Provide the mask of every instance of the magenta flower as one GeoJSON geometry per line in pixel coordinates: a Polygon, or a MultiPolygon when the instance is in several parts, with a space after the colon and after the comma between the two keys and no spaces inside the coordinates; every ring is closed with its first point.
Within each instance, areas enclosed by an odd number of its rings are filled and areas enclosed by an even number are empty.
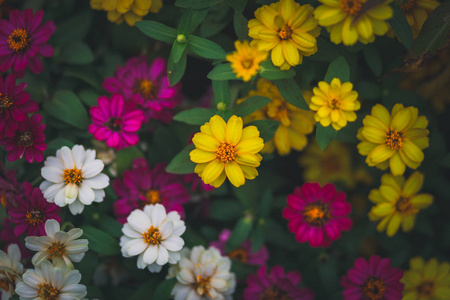
{"type": "Polygon", "coordinates": [[[40,56],[49,57],[53,55],[54,51],[53,47],[48,44],[46,44],[56,29],[53,21],[49,21],[41,25],[44,14],[42,10],[37,12],[34,16],[32,9],[25,9],[22,14],[17,10],[10,11],[9,20],[0,20],[0,72],[5,72],[12,67],[15,72],[20,72],[22,76],[27,66],[34,73],[39,74],[44,70],[40,56]]]}
{"type": "Polygon", "coordinates": [[[290,231],[294,233],[297,240],[302,243],[308,241],[312,247],[328,247],[334,241],[341,237],[341,231],[349,231],[353,223],[347,216],[351,211],[351,205],[346,201],[346,194],[336,190],[334,184],[327,184],[322,187],[317,183],[305,183],[303,186],[295,188],[294,193],[289,195],[287,199],[288,205],[283,211],[283,217],[289,220],[288,227],[290,231]]]}
{"type": "Polygon", "coordinates": [[[7,170],[0,161],[0,203],[6,208],[15,203],[16,196],[19,192],[19,185],[14,170],[7,170]]]}
{"type": "Polygon", "coordinates": [[[285,274],[284,269],[280,266],[275,266],[271,269],[269,274],[267,274],[267,266],[261,266],[257,272],[257,274],[250,275],[247,279],[247,286],[243,293],[243,300],[268,299],[284,299],[307,300],[314,299],[314,293],[306,287],[297,287],[301,281],[301,273],[294,271],[285,274]]]}
{"type": "Polygon", "coordinates": [[[44,130],[46,126],[41,123],[42,119],[42,115],[36,114],[29,119],[28,118],[24,121],[20,123],[16,131],[10,136],[3,139],[0,143],[8,152],[7,158],[10,162],[20,159],[24,156],[28,163],[32,163],[33,161],[40,162],[43,160],[43,151],[45,151],[47,147],[45,140],[44,130]]]}
{"type": "Polygon", "coordinates": [[[11,221],[7,218],[5,218],[3,222],[3,226],[0,233],[0,239],[4,244],[4,251],[11,244],[17,244],[19,247],[21,254],[22,259],[31,258],[32,254],[25,246],[22,239],[18,236],[14,234],[14,231],[11,225],[11,221]]]}
{"type": "Polygon", "coordinates": [[[126,101],[130,101],[134,103],[136,107],[144,111],[145,118],[144,122],[147,123],[151,118],[160,120],[167,123],[171,121],[173,116],[172,109],[181,102],[182,96],[180,92],[181,88],[180,82],[173,86],[169,85],[167,74],[167,64],[165,60],[161,58],[156,58],[150,66],[145,56],[140,56],[129,59],[124,66],[117,67],[114,77],[105,78],[103,86],[109,93],[122,94],[126,101]]]}
{"type": "Polygon", "coordinates": [[[121,95],[113,95],[110,99],[105,96],[98,97],[98,107],[91,107],[90,112],[93,123],[89,125],[88,132],[94,135],[97,140],[102,141],[106,140],[106,144],[116,150],[135,145],[139,142],[139,135],[136,133],[141,127],[144,116],[142,110],[134,110],[130,108],[130,105],[126,105],[125,101],[121,95]]]}
{"type": "Polygon", "coordinates": [[[28,113],[32,113],[38,110],[38,106],[36,102],[30,99],[30,95],[26,92],[24,90],[26,83],[22,83],[16,86],[16,78],[12,73],[4,78],[0,74],[0,140],[3,134],[12,134],[18,127],[19,122],[26,121],[28,113]]]}
{"type": "Polygon", "coordinates": [[[368,261],[363,258],[356,259],[354,263],[354,268],[350,269],[345,276],[341,277],[341,284],[345,289],[343,292],[343,296],[344,300],[398,300],[402,299],[402,293],[404,285],[400,281],[403,275],[403,271],[398,268],[391,268],[391,261],[388,257],[382,259],[378,256],[372,255],[368,261]]]}
{"type": "Polygon", "coordinates": [[[211,242],[210,245],[216,248],[220,251],[222,255],[227,255],[228,257],[236,259],[242,262],[254,265],[264,265],[269,257],[268,252],[266,247],[264,246],[259,250],[253,253],[251,247],[252,249],[252,244],[248,239],[243,242],[238,248],[228,253],[225,250],[226,244],[228,240],[231,235],[231,231],[225,228],[219,235],[219,240],[211,242]]]}
{"type": "Polygon", "coordinates": [[[167,211],[178,211],[183,217],[184,211],[182,205],[189,200],[189,194],[183,185],[180,177],[174,174],[167,173],[165,170],[166,165],[162,163],[157,164],[152,171],[144,158],[134,159],[132,170],[123,171],[123,179],[118,179],[114,181],[113,187],[119,199],[112,205],[119,222],[123,224],[126,223],[126,219],[133,210],[138,208],[142,209],[146,205],[160,203],[165,207],[167,211]]]}
{"type": "Polygon", "coordinates": [[[53,203],[49,203],[44,197],[41,190],[38,188],[33,188],[30,183],[24,182],[20,189],[20,197],[16,197],[16,206],[11,206],[7,211],[10,217],[11,222],[15,224],[14,230],[14,234],[18,236],[25,232],[27,236],[41,236],[46,235],[45,228],[44,229],[45,223],[48,219],[54,219],[60,223],[61,219],[58,215],[60,208],[53,203]]]}

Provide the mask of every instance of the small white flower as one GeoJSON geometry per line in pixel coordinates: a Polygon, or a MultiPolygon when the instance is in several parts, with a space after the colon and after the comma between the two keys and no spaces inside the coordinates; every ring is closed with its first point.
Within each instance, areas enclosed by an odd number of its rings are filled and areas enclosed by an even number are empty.
{"type": "Polygon", "coordinates": [[[25,237],[26,247],[33,251],[39,251],[33,256],[32,261],[33,265],[37,266],[48,259],[50,259],[55,262],[63,260],[69,268],[73,269],[72,261],[75,262],[80,262],[88,250],[88,239],[78,239],[83,233],[83,229],[75,228],[67,232],[61,231],[59,223],[53,219],[48,219],[45,224],[45,229],[47,236],[36,237],[36,236],[25,237]]]}
{"type": "Polygon", "coordinates": [[[236,283],[235,274],[230,272],[231,262],[228,257],[221,256],[220,252],[215,247],[210,247],[206,249],[202,246],[196,246],[190,251],[184,251],[180,261],[169,269],[169,274],[173,276],[176,275],[177,282],[170,294],[174,296],[174,300],[205,300],[209,299],[222,300],[230,300],[235,290],[236,283]]]}
{"type": "Polygon", "coordinates": [[[65,146],[56,152],[56,157],[53,156],[47,157],[41,170],[41,175],[46,180],[41,183],[40,187],[47,201],[54,203],[61,207],[68,205],[70,210],[73,215],[80,214],[83,210],[85,205],[89,205],[93,202],[102,202],[105,195],[104,189],[109,185],[109,177],[101,173],[104,167],[103,161],[95,158],[96,154],[95,150],[85,150],[82,145],[75,145],[72,150],[65,146]]]}
{"type": "Polygon", "coordinates": [[[1,300],[5,300],[10,298],[14,294],[16,285],[21,281],[21,277],[23,272],[23,267],[20,262],[21,258],[21,253],[19,247],[15,244],[10,244],[7,249],[7,253],[1,250],[0,251],[0,288],[1,300]]]}
{"type": "Polygon", "coordinates": [[[70,299],[77,300],[82,299],[87,295],[86,286],[79,284],[81,279],[81,275],[79,271],[69,269],[65,264],[61,263],[52,264],[50,261],[44,261],[40,266],[27,270],[23,276],[23,281],[18,284],[16,288],[16,292],[20,297],[21,300],[34,299],[70,299]]]}
{"type": "Polygon", "coordinates": [[[142,210],[136,209],[127,217],[127,223],[122,227],[123,236],[119,239],[123,257],[130,257],[138,255],[137,264],[138,268],[143,269],[147,266],[150,272],[159,272],[164,264],[175,264],[181,257],[179,252],[184,245],[184,240],[180,237],[184,232],[186,228],[184,222],[180,218],[179,212],[173,211],[167,214],[164,206],[160,204],[148,205],[142,210]]]}

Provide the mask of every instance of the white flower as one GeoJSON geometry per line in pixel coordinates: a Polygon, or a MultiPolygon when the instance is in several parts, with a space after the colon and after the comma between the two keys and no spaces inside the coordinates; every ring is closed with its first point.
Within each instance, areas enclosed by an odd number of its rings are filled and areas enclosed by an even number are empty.
{"type": "Polygon", "coordinates": [[[70,210],[73,215],[80,214],[83,210],[85,205],[89,205],[93,202],[102,202],[105,195],[104,189],[109,185],[109,177],[101,173],[104,167],[103,161],[95,158],[96,154],[95,150],[85,150],[82,145],[75,145],[71,150],[65,146],[56,152],[56,157],[50,156],[44,161],[44,166],[41,170],[41,175],[46,180],[41,183],[40,187],[47,201],[54,203],[61,207],[68,205],[70,210]]]}
{"type": "Polygon", "coordinates": [[[186,228],[184,222],[180,218],[179,212],[173,211],[167,214],[164,206],[160,204],[148,205],[142,210],[136,209],[127,217],[127,223],[122,227],[123,236],[119,239],[123,257],[130,257],[138,255],[137,265],[141,270],[148,266],[149,272],[159,272],[164,264],[175,264],[181,257],[179,252],[184,245],[184,240],[180,237],[184,232],[186,228]]]}
{"type": "Polygon", "coordinates": [[[23,276],[23,281],[18,284],[16,288],[16,293],[20,295],[20,299],[68,299],[77,300],[82,299],[87,295],[86,286],[79,284],[81,279],[81,275],[79,271],[70,269],[62,263],[53,264],[49,261],[45,261],[38,267],[27,270],[23,276]]]}
{"type": "Polygon", "coordinates": [[[23,267],[20,262],[21,258],[21,253],[19,247],[15,244],[10,244],[7,249],[7,253],[1,250],[0,251],[0,288],[1,300],[5,300],[10,298],[14,293],[16,284],[20,282],[23,271],[23,267]]]}
{"type": "Polygon", "coordinates": [[[50,259],[55,262],[63,260],[68,267],[73,269],[72,261],[75,262],[80,262],[88,250],[88,239],[78,239],[83,233],[83,229],[75,228],[67,232],[61,231],[59,223],[53,219],[48,219],[45,224],[45,229],[47,236],[36,237],[36,236],[25,237],[26,247],[33,251],[39,251],[33,256],[32,261],[33,265],[37,266],[48,259],[50,259]]]}
{"type": "Polygon", "coordinates": [[[183,251],[181,260],[177,264],[169,269],[169,273],[173,276],[176,274],[177,281],[171,293],[174,297],[174,300],[205,300],[209,299],[222,300],[227,300],[232,299],[236,284],[235,274],[230,272],[231,262],[228,257],[221,256],[220,252],[215,247],[210,247],[206,249],[202,246],[196,246],[190,251],[183,251]]]}

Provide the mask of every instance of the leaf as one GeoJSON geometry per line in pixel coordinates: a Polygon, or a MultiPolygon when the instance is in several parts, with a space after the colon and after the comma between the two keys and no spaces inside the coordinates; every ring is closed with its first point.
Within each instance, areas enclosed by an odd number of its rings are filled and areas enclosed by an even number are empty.
{"type": "Polygon", "coordinates": [[[380,54],[377,48],[376,49],[373,45],[369,45],[363,48],[363,54],[366,61],[369,67],[374,74],[374,75],[378,77],[382,74],[383,64],[380,54]]]}
{"type": "Polygon", "coordinates": [[[186,36],[186,38],[188,38],[190,34],[191,30],[191,26],[192,18],[193,14],[191,9],[188,9],[182,16],[179,24],[177,32],[178,34],[182,34],[186,36]]]}
{"type": "Polygon", "coordinates": [[[153,294],[153,298],[151,299],[164,300],[169,300],[171,297],[171,292],[177,281],[176,277],[173,278],[167,279],[166,279],[159,284],[156,288],[153,294]]]}
{"type": "Polygon", "coordinates": [[[208,73],[207,77],[212,80],[233,80],[237,79],[236,75],[231,67],[231,63],[225,63],[227,64],[222,64],[216,65],[212,71],[208,73]]]}
{"type": "Polygon", "coordinates": [[[200,9],[205,8],[216,5],[217,4],[221,2],[223,0],[177,0],[175,3],[176,6],[184,8],[200,9]]]}
{"type": "Polygon", "coordinates": [[[302,94],[300,89],[296,83],[294,79],[290,78],[288,79],[283,79],[275,80],[273,81],[279,90],[282,96],[287,102],[296,107],[309,111],[309,108],[302,94]]]}
{"type": "Polygon", "coordinates": [[[392,18],[388,20],[389,23],[400,41],[404,44],[407,49],[411,49],[413,45],[413,36],[411,28],[405,16],[400,7],[397,3],[392,3],[391,6],[394,13],[392,18]]]}
{"type": "Polygon", "coordinates": [[[344,57],[341,56],[331,62],[329,66],[326,74],[324,80],[328,83],[330,83],[333,78],[338,78],[340,79],[342,83],[350,81],[350,68],[347,62],[344,57]]]}
{"type": "Polygon", "coordinates": [[[178,63],[175,63],[171,54],[169,57],[167,70],[169,83],[172,87],[173,86],[180,81],[184,74],[186,68],[187,56],[186,51],[184,51],[178,63]]]}
{"type": "Polygon", "coordinates": [[[235,32],[239,40],[243,41],[244,40],[250,40],[249,36],[248,35],[248,21],[243,14],[237,11],[234,14],[233,20],[233,24],[235,32]]]}
{"type": "Polygon", "coordinates": [[[187,46],[187,42],[183,43],[179,43],[179,42],[175,40],[173,43],[171,51],[171,55],[174,63],[178,63],[180,60],[187,46]]]}
{"type": "Polygon", "coordinates": [[[259,218],[258,223],[250,235],[250,239],[252,243],[252,247],[251,249],[252,253],[259,251],[264,244],[265,238],[265,223],[264,219],[260,219],[259,218]]]}
{"type": "Polygon", "coordinates": [[[91,89],[84,89],[79,92],[78,95],[82,102],[89,106],[89,107],[96,106],[98,103],[98,98],[102,95],[91,89]]]}
{"type": "Polygon", "coordinates": [[[189,49],[194,53],[202,57],[209,59],[225,59],[226,53],[221,46],[209,40],[192,35],[191,35],[188,40],[189,45],[189,49]]]}
{"type": "Polygon", "coordinates": [[[98,265],[99,261],[98,255],[91,251],[88,251],[80,262],[75,264],[76,269],[80,271],[81,274],[82,272],[81,284],[89,284],[93,276],[98,265]]]}
{"type": "Polygon", "coordinates": [[[120,254],[119,242],[112,237],[108,234],[96,228],[89,225],[84,225],[80,227],[83,231],[83,237],[88,239],[89,243],[89,249],[104,255],[115,255],[120,254]]]}
{"type": "Polygon", "coordinates": [[[74,42],[65,43],[63,47],[61,48],[60,53],[55,55],[55,59],[65,63],[77,65],[84,65],[91,64],[94,60],[94,55],[88,45],[80,41],[72,41],[74,42]]]}
{"type": "Polygon", "coordinates": [[[320,123],[316,123],[316,139],[322,151],[326,148],[326,146],[334,140],[336,139],[337,132],[331,125],[327,127],[323,127],[320,123]]]}
{"type": "Polygon", "coordinates": [[[279,125],[279,121],[271,120],[256,120],[251,122],[250,122],[246,125],[253,125],[257,127],[260,132],[260,137],[266,142],[270,141],[273,137],[279,125]]]}
{"type": "Polygon", "coordinates": [[[247,4],[248,0],[226,0],[231,7],[238,12],[242,14],[247,4]]]}
{"type": "Polygon", "coordinates": [[[170,173],[179,174],[187,174],[194,173],[194,171],[196,164],[190,160],[190,158],[189,153],[193,150],[195,149],[194,143],[190,145],[186,146],[182,151],[175,156],[166,168],[166,171],[170,173]]]}
{"type": "Polygon", "coordinates": [[[230,23],[230,19],[228,15],[230,8],[224,1],[215,6],[210,8],[208,14],[205,19],[202,23],[200,27],[200,36],[204,38],[209,38],[219,33],[230,23]]]}
{"type": "MultiPolygon", "coordinates": [[[[143,284],[140,284],[139,288],[127,299],[129,300],[137,300],[148,299],[150,295],[154,292],[156,287],[157,287],[158,281],[156,274],[152,274],[149,276],[153,277],[151,279],[147,281],[143,284]]],[[[153,297],[149,299],[152,299],[157,299],[153,297]]]]}
{"type": "Polygon", "coordinates": [[[271,100],[271,99],[266,97],[260,96],[252,96],[247,99],[238,105],[233,107],[230,109],[232,113],[233,114],[242,117],[244,117],[252,113],[265,106],[272,101],[271,100]]]}
{"type": "Polygon", "coordinates": [[[136,27],[142,31],[143,33],[152,38],[161,41],[171,43],[176,39],[177,34],[177,30],[169,27],[163,24],[154,21],[145,20],[143,21],[136,22],[136,27]]]}
{"type": "Polygon", "coordinates": [[[133,146],[131,147],[122,149],[116,153],[116,159],[117,173],[120,175],[126,170],[131,168],[133,160],[137,158],[144,157],[143,153],[141,152],[137,146],[133,146]]]}
{"type": "Polygon", "coordinates": [[[89,32],[90,32],[93,18],[93,12],[90,8],[75,15],[62,23],[58,23],[58,29],[51,38],[57,41],[65,41],[69,40],[76,41],[74,40],[80,41],[84,39],[89,32]]]}
{"type": "Polygon", "coordinates": [[[179,113],[174,116],[173,119],[174,120],[186,123],[192,125],[203,125],[210,120],[211,117],[215,115],[216,111],[215,109],[201,108],[194,108],[192,109],[186,110],[179,113]]]}
{"type": "Polygon", "coordinates": [[[268,61],[264,61],[261,65],[261,69],[260,73],[261,77],[270,80],[286,79],[294,77],[296,73],[293,67],[288,70],[283,71],[278,68],[278,67],[274,66],[270,60],[266,60],[268,61]]]}
{"type": "Polygon", "coordinates": [[[122,225],[113,218],[107,215],[102,214],[104,215],[100,215],[100,218],[97,220],[96,225],[97,228],[107,233],[116,238],[120,238],[122,235],[122,225]]]}
{"type": "Polygon", "coordinates": [[[47,143],[47,148],[44,153],[45,153],[45,156],[51,155],[55,155],[56,151],[64,146],[71,148],[74,146],[74,143],[71,141],[64,138],[57,138],[47,143]]]}
{"type": "Polygon", "coordinates": [[[231,221],[237,219],[243,215],[243,206],[238,202],[234,200],[230,199],[219,199],[212,201],[209,214],[212,219],[222,221],[231,221]]]}
{"type": "Polygon", "coordinates": [[[48,114],[54,118],[79,129],[86,130],[88,126],[89,120],[87,112],[85,108],[78,97],[72,92],[67,90],[58,90],[54,95],[52,100],[44,104],[44,109],[48,114]]]}
{"type": "Polygon", "coordinates": [[[242,217],[238,222],[234,228],[227,242],[226,247],[226,252],[229,252],[235,249],[240,246],[249,235],[252,228],[252,226],[253,220],[251,215],[247,215],[247,216],[242,217]]]}
{"type": "Polygon", "coordinates": [[[224,81],[224,80],[220,81],[216,80],[212,80],[212,86],[214,95],[215,103],[218,104],[218,103],[223,102],[226,106],[227,108],[231,103],[231,96],[228,81],[224,81]]]}
{"type": "Polygon", "coordinates": [[[103,92],[103,89],[101,85],[100,79],[95,68],[91,65],[87,66],[81,66],[71,65],[73,66],[68,66],[65,70],[63,74],[65,77],[69,77],[76,78],[86,83],[95,89],[103,92]]]}

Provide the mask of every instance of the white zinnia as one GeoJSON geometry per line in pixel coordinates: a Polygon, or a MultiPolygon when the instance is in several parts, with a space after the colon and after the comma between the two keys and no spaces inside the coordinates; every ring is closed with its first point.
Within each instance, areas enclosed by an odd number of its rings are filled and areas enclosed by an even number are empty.
{"type": "Polygon", "coordinates": [[[150,272],[159,272],[164,264],[175,264],[181,257],[179,252],[184,245],[184,240],[180,237],[184,232],[186,228],[184,222],[180,219],[180,215],[175,210],[167,214],[164,206],[160,204],[155,205],[148,205],[142,210],[136,209],[127,217],[127,222],[122,229],[123,235],[120,240],[120,244],[123,257],[130,257],[139,255],[137,261],[137,267],[141,269],[148,267],[150,272]]]}
{"type": "Polygon", "coordinates": [[[7,249],[7,253],[1,250],[0,251],[0,288],[1,300],[7,300],[13,295],[15,290],[16,284],[20,282],[23,271],[23,267],[20,262],[21,258],[21,253],[19,247],[15,244],[10,244],[7,249]]]}
{"type": "Polygon", "coordinates": [[[215,247],[210,247],[206,249],[202,246],[196,246],[190,251],[183,251],[181,260],[175,266],[171,266],[169,272],[173,277],[176,273],[177,282],[170,294],[174,296],[174,300],[207,300],[211,299],[220,300],[227,300],[232,299],[232,294],[234,293],[236,284],[235,274],[230,272],[231,262],[228,257],[221,256],[220,252],[215,247]]]}
{"type": "Polygon", "coordinates": [[[48,219],[45,224],[45,229],[47,236],[36,237],[36,236],[25,237],[26,247],[33,251],[39,251],[33,256],[32,261],[33,265],[37,266],[48,259],[52,259],[52,261],[56,262],[60,260],[63,260],[67,266],[73,269],[72,261],[75,262],[80,262],[88,250],[88,239],[78,239],[83,233],[83,229],[75,228],[67,232],[61,231],[59,223],[53,219],[48,219]]]}
{"type": "Polygon", "coordinates": [[[68,205],[70,210],[73,215],[80,214],[83,210],[85,205],[89,205],[93,202],[102,202],[105,195],[104,189],[109,185],[109,179],[107,175],[101,173],[104,167],[103,161],[95,158],[96,154],[95,150],[85,150],[82,145],[75,145],[72,150],[65,146],[56,152],[56,157],[53,156],[47,157],[41,170],[41,175],[46,180],[41,183],[40,187],[47,201],[54,203],[61,207],[68,205]]]}
{"type": "Polygon", "coordinates": [[[18,284],[16,288],[16,292],[20,297],[21,300],[36,299],[67,299],[77,300],[82,299],[87,295],[86,286],[79,284],[81,279],[81,275],[79,271],[70,269],[62,263],[53,264],[49,261],[45,261],[38,267],[27,270],[23,276],[23,281],[18,284]]]}

